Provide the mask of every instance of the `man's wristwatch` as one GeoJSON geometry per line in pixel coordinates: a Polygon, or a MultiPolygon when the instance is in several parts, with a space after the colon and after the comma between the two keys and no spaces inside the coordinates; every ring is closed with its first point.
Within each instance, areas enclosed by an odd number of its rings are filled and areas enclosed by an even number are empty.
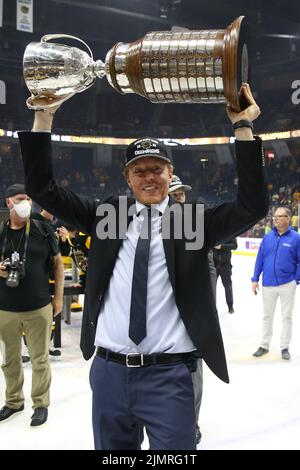
{"type": "Polygon", "coordinates": [[[240,120],[233,124],[233,129],[235,130],[241,128],[247,127],[251,129],[253,133],[254,129],[253,122],[248,120],[240,120]]]}

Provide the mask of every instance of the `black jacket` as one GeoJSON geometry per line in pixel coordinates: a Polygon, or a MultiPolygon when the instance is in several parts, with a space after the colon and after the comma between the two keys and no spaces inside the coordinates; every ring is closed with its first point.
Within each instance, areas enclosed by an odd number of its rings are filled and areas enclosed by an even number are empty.
{"type": "Polygon", "coordinates": [[[219,249],[214,248],[213,251],[213,260],[217,271],[227,270],[229,267],[231,270],[231,250],[236,250],[237,248],[237,241],[238,240],[234,239],[221,244],[221,248],[219,249]]]}
{"type": "MultiPolygon", "coordinates": [[[[237,202],[223,204],[217,207],[205,210],[204,225],[204,247],[196,251],[185,249],[186,239],[164,239],[163,243],[170,280],[179,312],[190,336],[200,355],[215,374],[225,382],[229,381],[223,344],[218,317],[212,292],[207,253],[212,247],[245,231],[266,215],[268,208],[267,192],[263,164],[264,159],[261,141],[257,140],[252,142],[237,142],[236,147],[239,182],[237,202]]],[[[94,201],[77,195],[71,191],[59,187],[53,179],[51,139],[48,133],[19,132],[19,136],[23,158],[27,193],[45,209],[91,236],[91,242],[85,293],[86,295],[82,326],[81,347],[84,357],[89,360],[94,351],[94,341],[98,315],[102,299],[107,289],[122,242],[122,238],[100,240],[96,234],[96,225],[102,218],[95,213],[100,201],[94,201]]],[[[118,197],[111,197],[106,201],[118,208],[118,197]]],[[[134,199],[126,199],[129,205],[134,203],[134,199]]]]}

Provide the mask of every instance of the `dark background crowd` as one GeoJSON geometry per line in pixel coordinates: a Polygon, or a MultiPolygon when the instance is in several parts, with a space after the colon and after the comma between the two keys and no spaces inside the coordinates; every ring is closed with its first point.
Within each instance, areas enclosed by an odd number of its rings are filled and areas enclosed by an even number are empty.
{"type": "MultiPolygon", "coordinates": [[[[67,146],[56,145],[54,165],[56,178],[60,185],[81,194],[102,199],[110,194],[115,193],[122,195],[129,195],[130,191],[122,174],[125,155],[125,147],[112,146],[107,153],[107,146],[101,146],[100,150],[93,146],[79,147],[77,145],[67,146]]],[[[206,148],[181,146],[171,148],[175,168],[174,172],[181,177],[184,183],[192,186],[192,191],[188,195],[188,201],[197,200],[200,196],[210,206],[234,199],[237,185],[237,180],[235,171],[233,145],[228,145],[231,161],[221,164],[218,157],[217,146],[210,146],[206,148]]],[[[298,204],[300,204],[300,139],[291,139],[288,143],[289,155],[278,157],[275,152],[266,151],[266,166],[270,195],[271,210],[269,216],[254,227],[244,235],[261,238],[272,226],[272,213],[278,205],[287,205],[292,211],[294,216],[292,220],[295,229],[298,225],[298,204]]],[[[15,181],[23,182],[23,170],[18,144],[2,143],[0,147],[0,198],[4,204],[4,196],[6,188],[15,181]]],[[[272,148],[267,143],[266,148],[272,148]]]]}
{"type": "MultiPolygon", "coordinates": [[[[226,28],[237,16],[244,15],[248,23],[248,36],[249,62],[251,66],[251,89],[262,111],[260,118],[255,123],[258,133],[300,129],[298,93],[300,74],[299,19],[299,0],[289,0],[287,9],[281,0],[258,0],[250,2],[245,0],[202,2],[191,0],[132,0],[128,3],[121,0],[91,0],[84,2],[73,0],[39,0],[34,4],[33,33],[16,30],[16,2],[11,2],[3,11],[3,26],[0,30],[0,78],[5,86],[5,95],[2,99],[0,109],[0,128],[11,130],[30,128],[33,114],[25,107],[25,101],[30,94],[23,77],[23,55],[28,42],[39,41],[43,35],[61,32],[79,37],[89,45],[96,59],[104,60],[107,53],[118,42],[128,43],[136,41],[150,31],[163,31],[175,28],[214,30],[226,28]]],[[[104,77],[82,94],[77,94],[62,107],[56,118],[55,130],[58,134],[87,135],[123,137],[142,137],[146,135],[169,138],[175,136],[179,138],[206,136],[225,136],[232,135],[230,122],[224,118],[224,105],[198,106],[194,104],[154,104],[135,94],[119,95],[104,77]]],[[[56,42],[85,49],[80,43],[62,38],[56,42]]]]}
{"type": "MultiPolygon", "coordinates": [[[[108,51],[118,42],[128,43],[136,41],[150,31],[185,29],[225,29],[237,16],[244,15],[248,24],[247,42],[251,69],[250,82],[253,94],[261,109],[261,115],[255,123],[255,132],[259,134],[286,131],[300,132],[300,61],[299,24],[300,4],[298,0],[289,0],[287,9],[280,0],[259,0],[251,2],[244,0],[205,2],[190,0],[132,0],[128,3],[121,0],[79,2],[75,0],[40,0],[34,4],[33,33],[16,30],[16,2],[7,2],[3,11],[3,25],[0,29],[0,134],[2,129],[14,132],[18,129],[31,129],[32,113],[24,104],[30,93],[24,81],[22,60],[25,48],[31,41],[39,41],[44,34],[63,32],[83,39],[91,48],[95,59],[104,60],[108,51]]],[[[55,132],[60,135],[97,136],[120,138],[134,138],[150,136],[168,139],[193,137],[232,136],[231,124],[224,114],[224,105],[166,104],[154,104],[135,94],[119,95],[104,77],[83,93],[76,94],[62,106],[55,119],[55,132]]],[[[113,193],[126,194],[128,189],[121,172],[123,166],[125,147],[100,148],[56,145],[55,170],[59,183],[82,194],[100,197],[113,193]]],[[[233,199],[237,183],[235,173],[233,145],[223,146],[212,145],[204,147],[172,147],[175,171],[193,190],[188,194],[190,200],[203,196],[209,206],[233,199]]],[[[293,139],[266,142],[266,149],[273,153],[274,158],[266,158],[272,207],[288,204],[296,215],[299,199],[300,177],[300,137],[293,139]]],[[[14,181],[22,181],[23,175],[18,146],[13,139],[8,143],[0,138],[0,195],[2,199],[6,187],[14,181]]],[[[263,233],[272,219],[265,221],[248,234],[263,233]]],[[[84,49],[80,44],[63,38],[59,42],[84,49]]]]}

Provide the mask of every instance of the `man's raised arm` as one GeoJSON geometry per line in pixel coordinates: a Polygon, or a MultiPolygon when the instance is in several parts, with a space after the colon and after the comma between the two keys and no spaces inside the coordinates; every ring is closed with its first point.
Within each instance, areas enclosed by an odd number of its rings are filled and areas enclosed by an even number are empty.
{"type": "MultiPolygon", "coordinates": [[[[56,182],[53,176],[52,156],[51,131],[54,114],[59,106],[41,111],[36,111],[34,121],[33,127],[31,132],[18,132],[24,166],[26,191],[37,203],[60,219],[78,228],[84,232],[90,234],[92,229],[92,225],[96,215],[96,202],[85,197],[79,196],[73,192],[59,186],[56,182]]],[[[42,105],[41,100],[37,104],[42,105]]]]}

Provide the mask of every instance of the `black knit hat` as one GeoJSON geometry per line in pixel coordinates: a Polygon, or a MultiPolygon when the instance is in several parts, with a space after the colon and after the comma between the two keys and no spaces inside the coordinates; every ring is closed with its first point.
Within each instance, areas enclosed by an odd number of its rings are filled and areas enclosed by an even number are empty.
{"type": "Polygon", "coordinates": [[[12,197],[19,194],[26,194],[25,187],[23,184],[16,183],[16,184],[11,185],[8,187],[7,187],[5,195],[6,198],[12,197]]]}
{"type": "Polygon", "coordinates": [[[126,156],[125,166],[127,166],[134,161],[144,157],[156,157],[162,159],[167,162],[172,164],[172,160],[167,148],[165,144],[161,141],[157,139],[151,138],[142,138],[144,139],[139,139],[133,142],[127,147],[126,156]]]}

